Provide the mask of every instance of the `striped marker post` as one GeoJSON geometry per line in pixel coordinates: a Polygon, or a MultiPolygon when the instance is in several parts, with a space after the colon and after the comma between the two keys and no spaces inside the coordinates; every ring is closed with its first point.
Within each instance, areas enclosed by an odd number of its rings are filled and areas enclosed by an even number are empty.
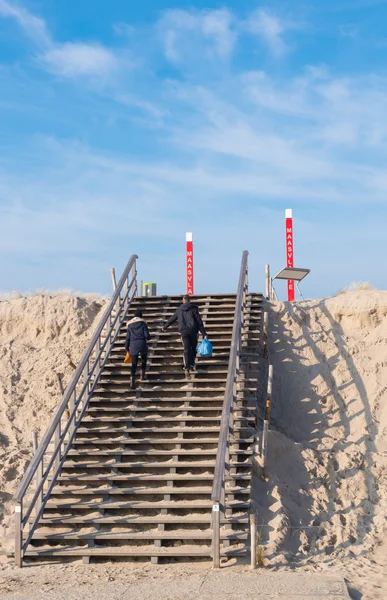
{"type": "MultiPolygon", "coordinates": [[[[293,226],[292,209],[286,209],[285,213],[286,227],[286,263],[287,267],[294,267],[294,256],[293,233],[293,226]]],[[[294,281],[288,279],[288,301],[293,302],[295,298],[294,281]]]]}
{"type": "Polygon", "coordinates": [[[187,232],[186,235],[186,290],[188,295],[194,295],[194,277],[193,254],[193,236],[191,232],[187,232]]]}

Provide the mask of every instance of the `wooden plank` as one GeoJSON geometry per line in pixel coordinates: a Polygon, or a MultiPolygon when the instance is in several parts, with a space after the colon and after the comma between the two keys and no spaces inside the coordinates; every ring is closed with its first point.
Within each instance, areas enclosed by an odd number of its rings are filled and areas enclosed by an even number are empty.
{"type": "MultiPolygon", "coordinates": [[[[200,428],[193,426],[191,427],[175,427],[165,428],[161,427],[156,429],[152,428],[140,427],[125,429],[110,428],[96,429],[98,428],[90,429],[80,427],[78,430],[78,434],[82,433],[86,434],[99,433],[97,434],[114,433],[122,433],[122,431],[126,431],[131,434],[136,433],[146,433],[156,435],[163,433],[211,433],[219,433],[219,427],[212,427],[202,426],[200,428]]],[[[234,432],[248,432],[255,431],[255,427],[241,427],[237,428],[234,428],[234,432]]]]}
{"type": "MultiPolygon", "coordinates": [[[[75,440],[72,446],[80,446],[93,444],[104,445],[116,444],[125,445],[154,445],[152,444],[165,445],[169,444],[173,445],[177,443],[182,444],[194,444],[198,445],[207,444],[217,444],[218,440],[217,438],[162,438],[157,440],[128,438],[113,438],[108,440],[96,438],[89,441],[81,440],[75,440]]],[[[240,440],[232,439],[229,443],[239,443],[250,444],[254,442],[254,438],[251,437],[240,440]]]]}
{"type": "MultiPolygon", "coordinates": [[[[207,509],[212,507],[212,500],[207,500],[179,501],[178,499],[173,501],[161,501],[158,499],[155,501],[147,501],[133,500],[127,501],[119,500],[99,501],[97,502],[94,500],[87,502],[76,502],[68,501],[58,502],[50,500],[46,504],[47,509],[68,510],[74,511],[77,510],[88,510],[92,511],[113,510],[142,509],[159,510],[164,509],[177,510],[181,509],[184,510],[207,509]]],[[[249,507],[251,503],[235,500],[225,503],[228,508],[235,510],[241,510],[249,507]]]]}
{"type": "MultiPolygon", "coordinates": [[[[212,535],[211,529],[204,531],[184,531],[160,532],[156,529],[152,532],[134,532],[114,533],[104,532],[100,533],[96,532],[86,533],[77,532],[61,533],[41,533],[38,531],[34,536],[34,540],[64,541],[71,540],[143,540],[207,540],[211,539],[212,535]]],[[[220,537],[224,540],[248,540],[248,535],[245,531],[233,532],[227,533],[221,532],[220,537]]]]}
{"type": "MultiPolygon", "coordinates": [[[[217,449],[216,448],[209,450],[192,450],[190,451],[178,449],[170,450],[125,450],[117,449],[119,450],[88,450],[83,452],[74,450],[70,451],[68,455],[80,457],[87,456],[87,457],[94,456],[118,456],[116,455],[125,456],[172,456],[176,455],[183,456],[197,456],[199,452],[202,455],[216,455],[217,449]]],[[[230,455],[252,455],[254,451],[250,450],[230,450],[230,455]]]]}
{"type": "MultiPolygon", "coordinates": [[[[74,469],[78,468],[85,469],[94,469],[113,468],[121,470],[128,468],[134,469],[141,468],[151,468],[155,469],[164,468],[196,468],[200,469],[205,468],[211,468],[215,466],[215,461],[202,461],[198,462],[180,461],[173,462],[171,461],[149,462],[111,462],[105,463],[101,462],[95,463],[86,463],[70,461],[66,461],[63,466],[63,469],[74,469]]],[[[251,466],[251,460],[247,460],[243,462],[230,461],[230,466],[243,467],[251,466]]]]}
{"type": "MultiPolygon", "coordinates": [[[[211,493],[213,486],[199,487],[164,487],[122,488],[118,487],[102,488],[82,488],[75,486],[73,487],[56,487],[52,493],[51,497],[66,495],[70,497],[74,496],[91,495],[103,496],[108,495],[169,495],[182,495],[186,496],[193,495],[202,495],[211,493]]],[[[245,495],[250,494],[250,487],[231,487],[226,489],[227,494],[231,494],[236,495],[240,494],[245,495]]]]}
{"type": "MultiPolygon", "coordinates": [[[[92,518],[77,516],[64,516],[51,518],[47,516],[39,521],[40,526],[45,526],[61,524],[65,525],[116,525],[132,523],[137,524],[157,524],[161,523],[177,525],[182,524],[211,524],[211,515],[209,514],[194,516],[170,516],[161,514],[153,517],[139,516],[134,517],[127,515],[123,517],[96,517],[92,518]]],[[[249,520],[248,515],[221,519],[221,524],[248,524],[249,520]]]]}

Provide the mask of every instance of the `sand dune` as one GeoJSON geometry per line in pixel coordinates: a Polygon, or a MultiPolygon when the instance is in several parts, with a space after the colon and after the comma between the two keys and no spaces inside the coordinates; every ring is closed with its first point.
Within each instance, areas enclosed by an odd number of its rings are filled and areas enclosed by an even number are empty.
{"type": "MultiPolygon", "coordinates": [[[[345,566],[356,579],[363,568],[374,567],[374,560],[382,569],[386,567],[387,499],[387,292],[361,291],[342,294],[334,298],[293,304],[273,303],[270,308],[270,358],[274,366],[273,419],[269,450],[269,482],[255,481],[255,494],[261,519],[263,541],[267,546],[268,564],[291,564],[322,568],[345,566]]],[[[387,587],[381,595],[375,589],[370,598],[387,597],[387,587]]]]}
{"type": "MultiPolygon", "coordinates": [[[[254,480],[254,496],[259,511],[260,527],[268,567],[339,571],[346,573],[355,591],[353,597],[374,600],[387,597],[385,575],[387,568],[387,292],[362,291],[342,294],[334,298],[293,304],[274,303],[270,305],[270,358],[274,365],[273,415],[269,450],[268,481],[254,480]]],[[[59,399],[57,372],[66,385],[106,302],[102,298],[43,294],[27,298],[14,298],[0,301],[0,520],[2,524],[1,546],[3,551],[11,546],[12,540],[7,540],[12,527],[12,496],[31,456],[31,435],[33,430],[43,432],[59,399]]]]}
{"type": "Polygon", "coordinates": [[[12,497],[30,459],[32,450],[32,431],[37,430],[40,439],[49,422],[54,408],[60,400],[60,394],[57,373],[66,386],[92,332],[93,328],[98,322],[98,316],[106,303],[105,299],[94,296],[79,297],[68,294],[39,294],[26,298],[12,298],[0,301],[0,504],[0,548],[4,553],[14,542],[8,538],[13,525],[13,508],[12,497]]]}

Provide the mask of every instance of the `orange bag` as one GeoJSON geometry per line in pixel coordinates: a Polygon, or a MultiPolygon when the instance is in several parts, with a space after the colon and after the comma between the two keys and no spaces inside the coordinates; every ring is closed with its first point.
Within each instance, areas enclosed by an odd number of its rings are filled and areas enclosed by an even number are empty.
{"type": "Polygon", "coordinates": [[[129,351],[127,351],[124,361],[124,363],[131,364],[132,362],[132,357],[129,351]]]}

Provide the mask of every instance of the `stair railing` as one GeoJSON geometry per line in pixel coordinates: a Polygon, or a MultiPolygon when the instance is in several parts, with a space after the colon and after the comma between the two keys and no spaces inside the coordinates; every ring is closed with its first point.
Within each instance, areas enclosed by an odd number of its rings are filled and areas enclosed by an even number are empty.
{"type": "Polygon", "coordinates": [[[220,535],[221,517],[225,512],[225,479],[229,462],[229,448],[230,438],[233,434],[234,424],[233,412],[237,394],[237,379],[239,368],[242,339],[243,318],[245,309],[248,289],[248,251],[243,251],[235,309],[227,377],[222,414],[212,493],[212,544],[213,568],[220,568],[220,535]]]}
{"type": "Polygon", "coordinates": [[[120,280],[93,336],[79,363],[47,430],[42,439],[14,497],[15,503],[15,562],[18,567],[22,567],[24,555],[41,517],[46,504],[55,485],[83,417],[88,407],[89,401],[99,381],[101,373],[108,359],[133,300],[137,294],[137,272],[136,267],[137,255],[132,255],[128,262],[120,280]]]}

